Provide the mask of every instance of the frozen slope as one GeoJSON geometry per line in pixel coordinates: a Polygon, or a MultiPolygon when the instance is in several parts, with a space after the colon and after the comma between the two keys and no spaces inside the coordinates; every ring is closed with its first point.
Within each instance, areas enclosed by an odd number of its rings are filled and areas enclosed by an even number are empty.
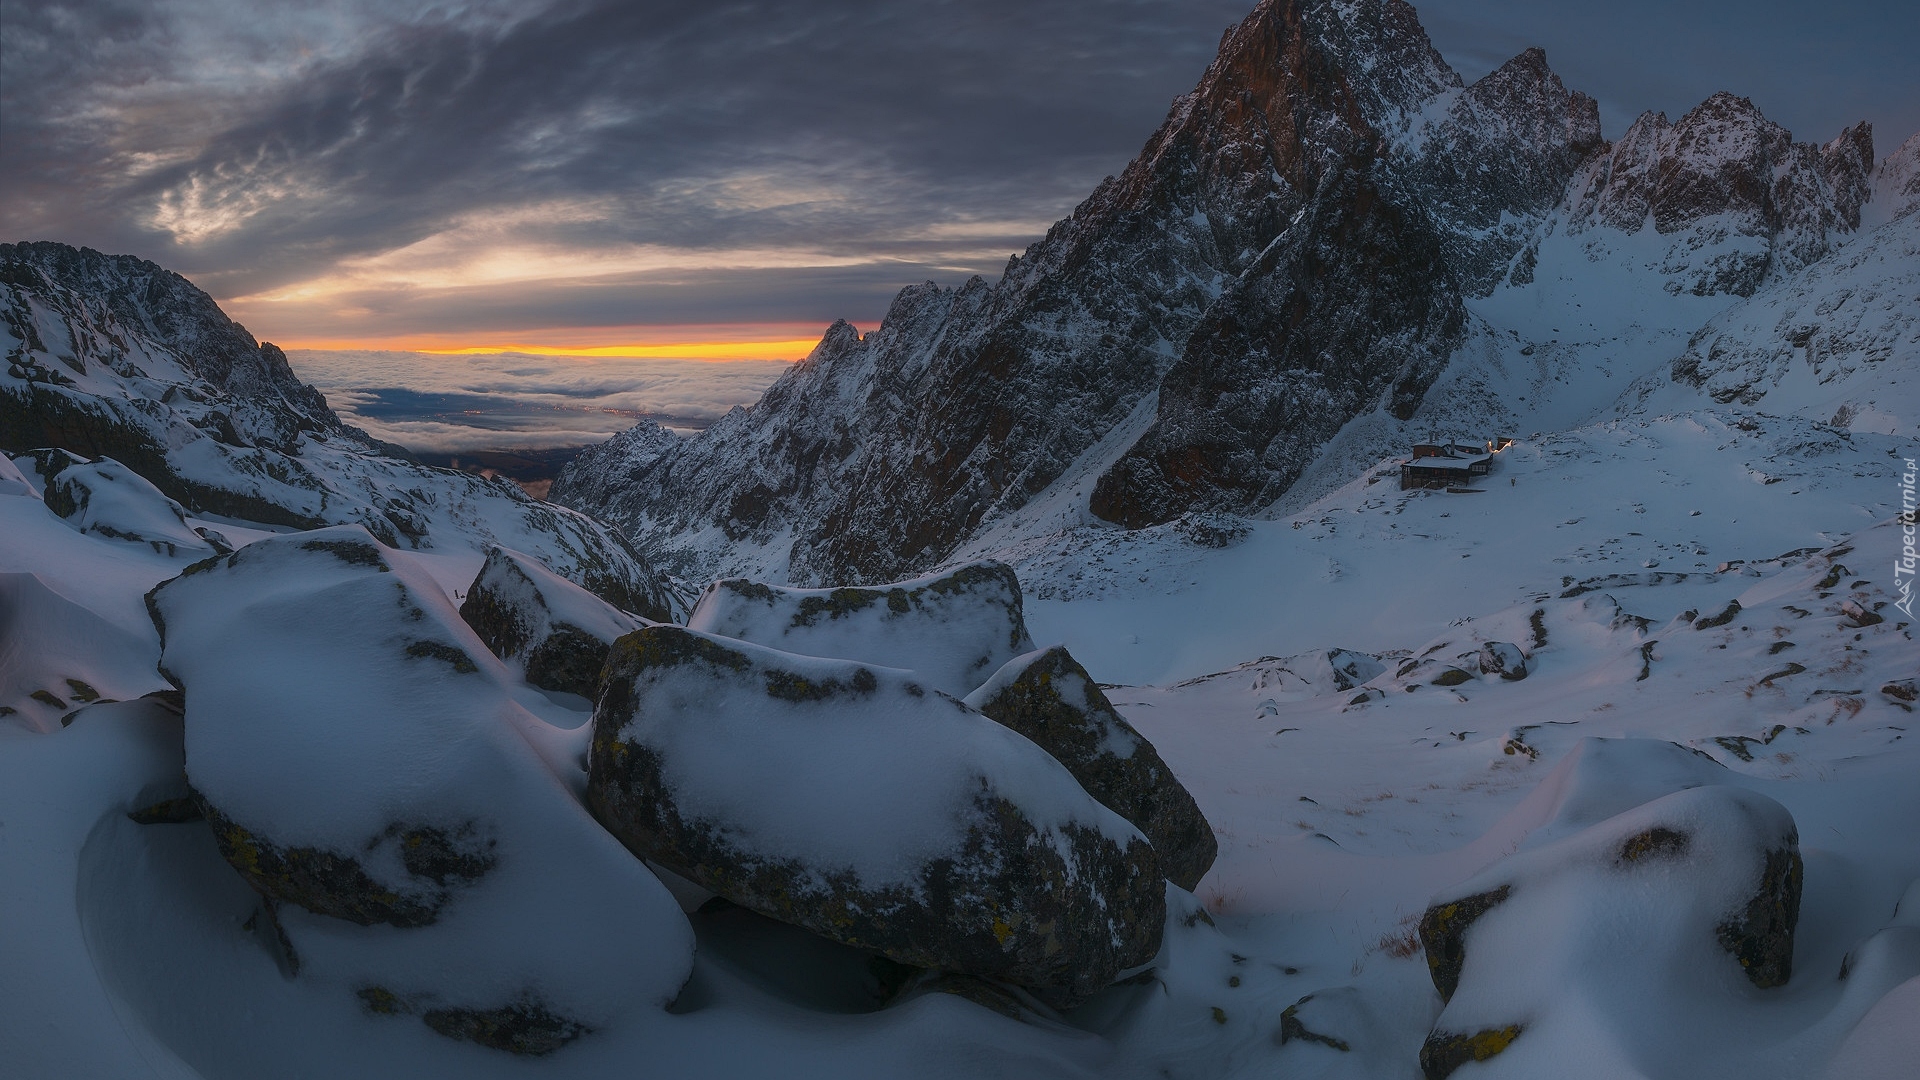
{"type": "MultiPolygon", "coordinates": [[[[1913,631],[1891,606],[1890,569],[1898,547],[1895,439],[1731,411],[1609,422],[1516,444],[1481,495],[1414,494],[1358,479],[1292,519],[1252,522],[1237,545],[1202,548],[1175,526],[1132,533],[1084,526],[1081,547],[1026,552],[1027,614],[1038,640],[1068,640],[1109,696],[1190,790],[1214,827],[1222,854],[1193,896],[1170,889],[1168,934],[1151,974],[1061,1016],[1031,1004],[1010,1015],[934,991],[877,1010],[861,989],[865,962],[804,934],[736,912],[696,913],[694,974],[672,1011],[646,1010],[537,1059],[441,1039],[411,1021],[341,1004],[283,968],[251,894],[200,823],[138,825],[125,815],[179,790],[180,725],[162,699],[90,705],[63,727],[50,711],[0,716],[0,949],[0,1052],[28,1075],[563,1077],[670,1076],[1410,1077],[1439,1004],[1413,929],[1430,897],[1499,868],[1503,855],[1606,832],[1612,817],[1694,784],[1729,786],[1777,801],[1795,820],[1806,870],[1792,980],[1776,990],[1753,990],[1709,940],[1676,944],[1692,967],[1670,971],[1630,948],[1603,964],[1551,967],[1541,1026],[1479,1075],[1529,1076],[1526,1062],[1571,1055],[1597,1076],[1799,1078],[1892,1057],[1913,1020],[1910,982],[1920,971],[1901,897],[1920,879],[1918,753],[1899,683],[1915,674],[1913,631]],[[1471,656],[1500,641],[1525,653],[1526,679],[1482,675],[1471,656]],[[299,1054],[277,1056],[256,1041],[262,1024],[299,1054]],[[1662,1006],[1634,1021],[1639,1000],[1662,1006]]],[[[69,639],[89,633],[104,653],[75,674],[151,671],[159,652],[139,596],[186,562],[128,542],[77,533],[28,490],[0,497],[0,571],[32,575],[34,633],[69,639]]],[[[528,690],[515,698],[539,717],[541,757],[560,779],[552,798],[578,797],[586,715],[528,690]]],[[[1528,933],[1558,956],[1579,955],[1588,917],[1619,922],[1619,908],[1528,903],[1528,933]]],[[[67,675],[30,650],[9,661],[35,686],[67,675]]],[[[1484,963],[1470,977],[1497,988],[1519,969],[1484,963]]],[[[525,909],[527,941],[561,912],[525,909]]],[[[270,534],[229,527],[236,544],[270,534]]]]}
{"type": "Polygon", "coordinates": [[[1014,563],[1028,593],[1027,618],[1037,641],[1064,641],[1099,678],[1145,683],[1179,681],[1264,655],[1285,656],[1332,645],[1371,651],[1409,646],[1457,620],[1582,587],[1630,591],[1636,612],[1664,620],[1689,607],[1707,608],[1739,591],[1742,571],[1721,572],[1722,563],[1755,563],[1828,543],[1899,512],[1897,441],[1868,433],[1850,434],[1795,418],[1755,418],[1728,411],[1610,422],[1522,440],[1496,457],[1495,470],[1478,495],[1400,490],[1391,460],[1286,519],[1242,522],[1246,538],[1226,548],[1203,547],[1174,526],[1130,532],[1087,525],[999,553],[1014,563]]]}

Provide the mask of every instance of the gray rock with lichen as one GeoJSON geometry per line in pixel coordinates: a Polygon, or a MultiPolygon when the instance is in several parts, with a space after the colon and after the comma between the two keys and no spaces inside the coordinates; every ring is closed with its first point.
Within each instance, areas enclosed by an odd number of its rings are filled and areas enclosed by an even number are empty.
{"type": "Polygon", "coordinates": [[[190,807],[157,804],[136,812],[140,822],[204,820],[223,858],[262,897],[280,947],[294,976],[357,998],[373,1016],[404,1018],[445,1036],[507,1053],[541,1055],[669,1003],[691,968],[692,930],[664,886],[591,819],[527,738],[542,722],[516,702],[511,671],[488,653],[419,559],[380,545],[364,528],[347,527],[259,539],[236,552],[198,562],[148,594],[148,606],[162,639],[161,672],[181,689],[190,807]],[[563,909],[566,919],[525,921],[525,911],[563,909]]]}
{"type": "Polygon", "coordinates": [[[527,682],[539,688],[593,697],[606,654],[614,640],[647,624],[647,620],[622,611],[547,569],[535,559],[495,546],[461,602],[460,615],[496,657],[522,666],[527,682]]]}
{"type": "Polygon", "coordinates": [[[1139,831],[1085,793],[1063,766],[1030,743],[903,670],[791,654],[661,625],[617,641],[595,712],[587,796],[594,814],[635,853],[750,909],[911,966],[942,969],[1014,983],[1058,1005],[1078,1000],[1156,955],[1165,918],[1165,888],[1155,851],[1139,831]]]}
{"type": "Polygon", "coordinates": [[[1596,808],[1577,780],[1554,818],[1535,831],[1543,838],[1434,899],[1418,926],[1430,973],[1444,1005],[1419,1056],[1426,1078],[1440,1080],[1464,1064],[1488,1060],[1526,1042],[1529,1029],[1564,1021],[1555,1014],[1569,996],[1582,1001],[1581,1009],[1634,1008],[1633,988],[1656,984],[1674,964],[1739,973],[1760,991],[1783,986],[1790,977],[1803,874],[1793,817],[1778,803],[1754,792],[1717,784],[1689,787],[1584,825],[1596,808]]]}
{"type": "Polygon", "coordinates": [[[1166,879],[1189,891],[1195,888],[1217,855],[1217,840],[1190,793],[1179,782],[1151,744],[1121,717],[1083,667],[1061,645],[1016,657],[966,699],[966,704],[1033,741],[1067,767],[1088,793],[1138,827],[1154,846],[1166,879]]]}

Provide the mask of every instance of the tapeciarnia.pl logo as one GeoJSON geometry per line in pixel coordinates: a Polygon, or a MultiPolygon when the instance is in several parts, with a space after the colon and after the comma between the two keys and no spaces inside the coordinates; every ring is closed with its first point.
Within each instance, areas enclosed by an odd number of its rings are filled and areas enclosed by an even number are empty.
{"type": "Polygon", "coordinates": [[[1911,619],[1913,615],[1912,579],[1916,573],[1916,471],[1916,460],[1904,458],[1904,471],[1901,476],[1902,510],[1899,520],[1902,526],[1902,551],[1895,563],[1895,583],[1899,598],[1894,605],[1911,619]]]}

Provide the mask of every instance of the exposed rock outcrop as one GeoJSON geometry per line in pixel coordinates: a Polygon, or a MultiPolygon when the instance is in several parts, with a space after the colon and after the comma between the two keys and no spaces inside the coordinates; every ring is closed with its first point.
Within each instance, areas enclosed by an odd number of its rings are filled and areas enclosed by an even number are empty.
{"type": "Polygon", "coordinates": [[[617,641],[595,712],[587,797],[598,819],[632,851],[744,907],[911,966],[955,971],[1022,985],[1059,1005],[1079,1000],[1156,955],[1165,918],[1166,890],[1153,848],[1135,828],[1087,795],[1065,768],[1031,743],[901,670],[789,654],[674,627],[647,628],[617,641]]]}
{"type": "Polygon", "coordinates": [[[289,967],[380,1015],[411,1015],[441,1034],[516,1053],[540,1054],[674,998],[691,970],[692,930],[666,888],[593,822],[526,737],[543,723],[514,703],[508,672],[468,630],[434,578],[412,557],[378,544],[364,528],[346,526],[257,540],[235,552],[198,562],[148,594],[148,606],[162,639],[161,672],[184,691],[185,773],[221,855],[262,897],[289,967]],[[527,912],[558,908],[565,919],[527,919],[527,912]]]}
{"type": "Polygon", "coordinates": [[[1508,681],[1524,680],[1530,672],[1527,659],[1518,646],[1508,642],[1490,641],[1482,645],[1477,658],[1479,671],[1482,675],[1497,676],[1508,681]]]}
{"type": "MultiPolygon", "coordinates": [[[[522,665],[527,682],[539,688],[593,697],[608,650],[616,639],[645,625],[646,620],[618,609],[525,556],[495,546],[469,588],[459,610],[461,617],[495,656],[522,665]]],[[[650,607],[650,617],[661,622],[671,613],[660,606],[650,607]]]]}
{"type": "Polygon", "coordinates": [[[1189,792],[1176,779],[1153,747],[1114,709],[1097,684],[1064,647],[1056,646],[1012,659],[966,699],[967,705],[1028,738],[1064,765],[1087,792],[1140,829],[1154,847],[1167,880],[1185,890],[1194,890],[1217,855],[1217,839],[1189,792]]]}

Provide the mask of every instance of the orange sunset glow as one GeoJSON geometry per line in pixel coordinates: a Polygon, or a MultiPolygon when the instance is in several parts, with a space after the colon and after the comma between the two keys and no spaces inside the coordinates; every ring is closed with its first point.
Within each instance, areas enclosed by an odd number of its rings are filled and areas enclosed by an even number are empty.
{"type": "Polygon", "coordinates": [[[445,334],[423,334],[374,338],[319,338],[273,339],[286,350],[415,352],[440,356],[514,354],[561,358],[604,359],[671,359],[712,361],[765,360],[795,360],[805,357],[818,342],[825,327],[749,324],[723,327],[637,327],[540,330],[484,336],[453,336],[445,334]]]}

